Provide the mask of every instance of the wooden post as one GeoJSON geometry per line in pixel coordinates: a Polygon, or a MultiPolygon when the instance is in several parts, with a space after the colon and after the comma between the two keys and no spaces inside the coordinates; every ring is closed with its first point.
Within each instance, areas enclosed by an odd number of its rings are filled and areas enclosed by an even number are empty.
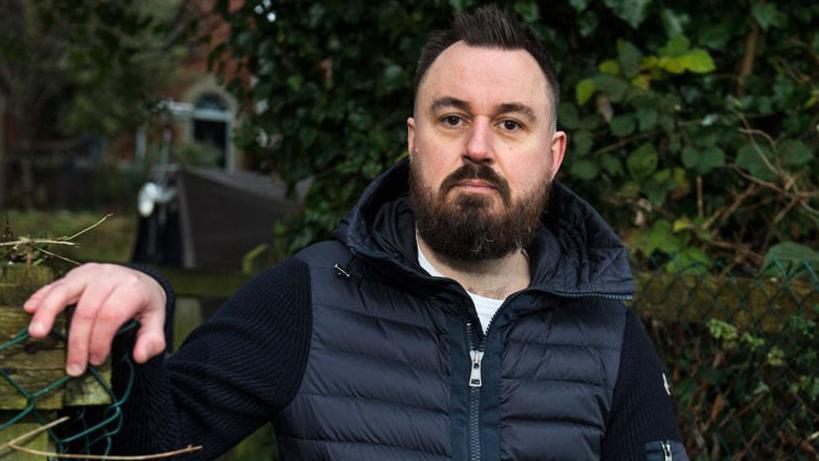
{"type": "MultiPolygon", "coordinates": [[[[66,343],[53,335],[41,341],[27,339],[0,351],[0,371],[30,395],[65,378],[66,343]]],[[[0,348],[25,334],[31,316],[22,309],[22,303],[38,288],[52,281],[54,277],[53,271],[46,267],[27,267],[20,265],[0,267],[0,348]]],[[[87,374],[80,378],[68,380],[66,384],[58,387],[34,402],[36,409],[45,413],[71,406],[110,404],[110,396],[92,375],[87,374]]],[[[0,425],[23,413],[31,402],[4,377],[0,377],[0,425]]],[[[30,415],[0,433],[0,445],[38,426],[36,420],[30,415]]],[[[47,434],[42,433],[24,445],[30,448],[50,451],[47,434]]],[[[0,453],[0,461],[34,459],[18,452],[0,453]]],[[[110,363],[105,363],[100,370],[105,379],[106,386],[110,386],[110,363]]],[[[55,324],[55,331],[66,332],[66,317],[61,315],[55,324]]]]}

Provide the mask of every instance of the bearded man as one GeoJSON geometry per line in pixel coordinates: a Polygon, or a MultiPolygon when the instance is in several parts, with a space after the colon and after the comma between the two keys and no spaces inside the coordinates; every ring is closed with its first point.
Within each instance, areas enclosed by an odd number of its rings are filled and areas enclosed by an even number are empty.
{"type": "Polygon", "coordinates": [[[116,349],[132,348],[138,366],[134,390],[125,409],[125,426],[115,442],[120,453],[156,453],[197,443],[205,447],[190,457],[212,459],[262,425],[273,423],[282,460],[686,460],[660,362],[636,316],[621,304],[635,291],[624,247],[592,207],[554,180],[564,157],[566,134],[555,129],[559,88],[550,58],[531,33],[511,16],[492,6],[456,17],[451,29],[433,36],[422,51],[417,70],[413,116],[407,120],[409,155],[375,180],[334,232],[334,240],[313,245],[264,273],[239,291],[214,318],[193,332],[179,351],[164,359],[163,323],[174,294],[161,278],[118,266],[88,265],[34,294],[24,308],[35,314],[29,332],[43,337],[64,305],[77,303],[69,339],[68,373],[76,375],[107,357],[116,328],[133,317],[142,323],[134,345],[117,344],[116,349]]]}

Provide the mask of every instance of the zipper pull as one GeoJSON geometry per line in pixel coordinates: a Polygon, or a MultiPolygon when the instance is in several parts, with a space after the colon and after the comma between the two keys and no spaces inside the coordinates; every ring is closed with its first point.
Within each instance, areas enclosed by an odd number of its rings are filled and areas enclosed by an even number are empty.
{"type": "Polygon", "coordinates": [[[471,365],[471,369],[469,383],[469,387],[482,387],[481,372],[481,362],[484,354],[482,351],[470,350],[471,365]]]}
{"type": "Polygon", "coordinates": [[[666,441],[667,442],[661,442],[660,444],[662,448],[664,457],[664,461],[673,461],[672,458],[671,443],[666,441]]]}

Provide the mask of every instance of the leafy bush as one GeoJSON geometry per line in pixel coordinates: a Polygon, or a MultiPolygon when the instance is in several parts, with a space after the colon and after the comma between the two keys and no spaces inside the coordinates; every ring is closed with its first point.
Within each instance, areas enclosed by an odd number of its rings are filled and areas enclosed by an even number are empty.
{"type": "MultiPolygon", "coordinates": [[[[708,267],[717,259],[758,267],[770,246],[782,242],[817,243],[819,191],[816,184],[819,107],[819,35],[813,25],[819,17],[819,6],[800,2],[730,4],[703,0],[672,6],[648,0],[629,2],[574,0],[562,5],[520,0],[510,6],[548,44],[558,66],[563,89],[559,125],[569,133],[570,147],[561,178],[592,201],[641,257],[659,259],[672,271],[696,262],[708,267]]],[[[446,27],[452,14],[479,3],[471,1],[380,2],[376,9],[366,1],[328,2],[249,2],[230,12],[225,0],[218,5],[233,31],[216,50],[212,61],[220,67],[222,53],[231,53],[255,78],[255,85],[247,86],[243,77],[229,80],[230,87],[252,110],[236,135],[240,146],[267,168],[276,170],[291,184],[311,175],[317,178],[307,198],[305,211],[282,235],[294,249],[322,237],[349,207],[369,180],[405,153],[405,121],[412,108],[411,82],[418,53],[430,30],[446,27]]]]}

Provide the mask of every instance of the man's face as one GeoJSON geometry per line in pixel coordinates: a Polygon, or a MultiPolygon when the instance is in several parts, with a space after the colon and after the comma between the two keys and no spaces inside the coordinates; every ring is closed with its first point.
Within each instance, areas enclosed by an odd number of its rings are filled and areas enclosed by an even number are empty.
{"type": "Polygon", "coordinates": [[[460,41],[442,52],[429,68],[418,90],[414,117],[408,120],[408,145],[411,162],[412,196],[421,237],[435,250],[457,259],[480,260],[503,256],[526,242],[526,231],[533,232],[544,204],[548,188],[562,161],[566,140],[565,133],[553,131],[548,83],[534,58],[526,51],[472,47],[460,41]],[[437,234],[446,229],[450,243],[438,242],[439,247],[451,246],[451,240],[470,240],[465,248],[436,248],[437,234]]]}

